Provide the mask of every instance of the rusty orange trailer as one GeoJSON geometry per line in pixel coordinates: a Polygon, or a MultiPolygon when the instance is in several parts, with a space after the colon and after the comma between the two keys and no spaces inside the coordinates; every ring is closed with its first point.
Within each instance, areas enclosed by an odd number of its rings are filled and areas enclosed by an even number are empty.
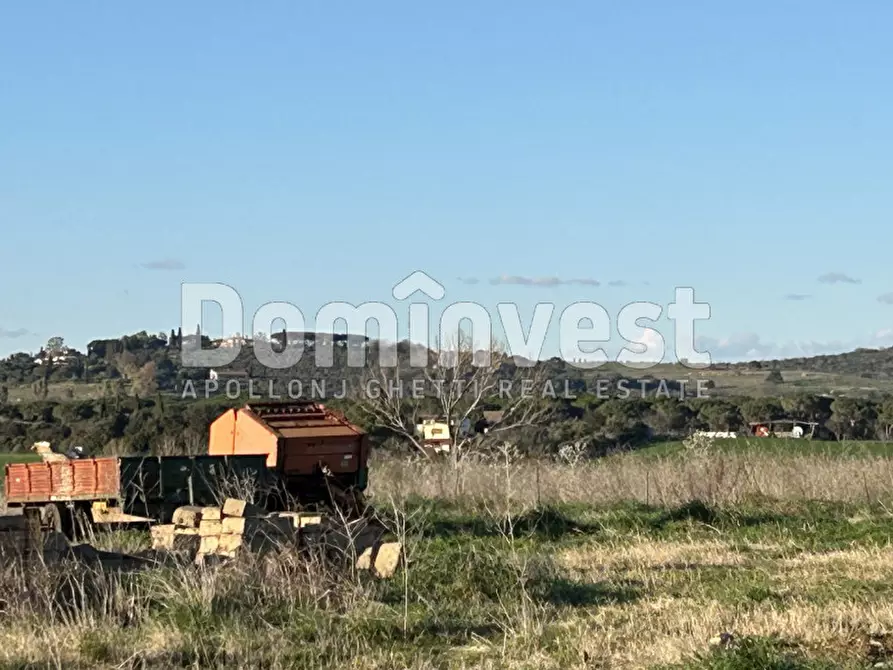
{"type": "Polygon", "coordinates": [[[7,507],[22,509],[23,514],[39,514],[43,525],[73,535],[75,523],[90,521],[94,523],[128,523],[156,521],[167,523],[176,507],[183,505],[217,505],[220,486],[233,479],[253,481],[261,492],[276,483],[263,456],[216,457],[212,456],[136,456],[44,460],[40,462],[6,463],[4,491],[7,507]]]}
{"type": "Polygon", "coordinates": [[[120,480],[118,459],[113,457],[78,460],[46,461],[30,463],[14,463],[6,465],[5,494],[7,502],[24,503],[39,501],[63,501],[108,499],[118,496],[120,489],[120,480]]]}
{"type": "Polygon", "coordinates": [[[251,403],[241,408],[228,410],[210,425],[209,455],[265,455],[268,467],[276,471],[287,492],[303,501],[316,501],[325,497],[327,488],[334,485],[344,490],[363,492],[367,482],[368,439],[365,432],[348,421],[342,414],[313,401],[251,403]]]}

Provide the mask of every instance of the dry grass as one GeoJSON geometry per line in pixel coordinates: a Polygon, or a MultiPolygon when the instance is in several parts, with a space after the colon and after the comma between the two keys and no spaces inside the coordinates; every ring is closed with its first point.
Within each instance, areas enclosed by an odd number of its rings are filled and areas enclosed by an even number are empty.
{"type": "Polygon", "coordinates": [[[863,646],[869,630],[887,631],[893,627],[893,605],[881,603],[870,606],[849,602],[820,605],[806,602],[794,603],[782,609],[770,603],[744,608],[726,605],[718,601],[703,601],[680,598],[659,598],[632,605],[607,607],[594,616],[577,616],[565,622],[567,643],[589,659],[593,667],[647,668],[652,666],[680,663],[704,651],[708,640],[723,631],[734,631],[737,636],[779,637],[800,643],[817,651],[828,650],[841,659],[865,657],[863,646]]]}
{"type": "MultiPolygon", "coordinates": [[[[714,531],[685,526],[665,537],[645,534],[606,533],[610,540],[587,536],[566,542],[527,544],[527,550],[554,555],[554,562],[530,563],[524,574],[502,569],[524,550],[524,539],[510,552],[506,534],[481,547],[471,538],[459,539],[453,552],[438,539],[424,546],[412,574],[419,590],[406,594],[413,602],[408,622],[403,617],[400,583],[371,583],[321,561],[288,553],[266,558],[246,557],[241,563],[206,570],[185,564],[136,576],[75,566],[25,567],[12,561],[0,567],[0,665],[38,664],[53,667],[142,667],[329,667],[340,664],[356,668],[536,668],[648,667],[686,661],[708,650],[707,640],[723,630],[739,636],[781,636],[816,654],[858,662],[864,659],[869,635],[893,629],[893,607],[883,590],[874,597],[839,585],[884,583],[885,590],[893,588],[890,547],[869,544],[821,552],[799,550],[796,541],[780,541],[768,535],[761,541],[743,541],[723,527],[714,531]],[[579,592],[576,599],[537,600],[536,578],[544,576],[579,592]],[[479,591],[489,581],[495,587],[489,597],[479,591]]],[[[836,522],[847,527],[854,522],[842,514],[836,522]]]]}
{"type": "MultiPolygon", "coordinates": [[[[776,636],[796,641],[815,650],[830,650],[840,657],[857,659],[864,655],[864,641],[872,634],[893,630],[893,604],[886,600],[868,601],[855,593],[824,602],[813,601],[813,587],[855,580],[890,579],[890,549],[864,548],[828,554],[804,554],[791,559],[754,558],[753,552],[742,553],[724,542],[658,542],[639,539],[628,546],[587,547],[563,553],[562,562],[575,573],[595,580],[608,578],[642,584],[645,591],[656,595],[638,602],[602,608],[596,616],[574,617],[565,623],[575,644],[591,658],[613,666],[638,667],[679,662],[704,649],[705,641],[723,631],[734,631],[737,636],[776,636]],[[747,603],[723,597],[704,597],[702,582],[718,579],[709,569],[721,566],[752,569],[768,580],[768,588],[780,597],[747,603]],[[681,591],[685,594],[674,598],[661,595],[681,591]]],[[[723,594],[721,581],[716,591],[723,594]]]]}
{"type": "MultiPolygon", "coordinates": [[[[717,504],[735,504],[758,496],[779,500],[819,500],[861,502],[889,499],[893,486],[893,459],[877,457],[847,459],[813,455],[737,454],[710,453],[703,455],[644,459],[630,454],[570,465],[551,462],[521,461],[511,465],[513,503],[521,505],[580,503],[600,505],[633,501],[654,505],[671,506],[697,499],[717,504]]],[[[503,464],[471,459],[460,464],[456,472],[450,463],[380,457],[373,460],[370,470],[371,491],[373,495],[407,500],[414,497],[456,500],[468,499],[497,501],[504,500],[506,472],[503,464]]]]}
{"type": "MultiPolygon", "coordinates": [[[[336,662],[360,669],[409,668],[578,668],[607,667],[642,668],[682,662],[706,651],[708,639],[725,630],[740,636],[779,636],[843,661],[864,659],[868,636],[893,629],[893,603],[842,596],[830,602],[813,602],[808,587],[831,580],[889,577],[890,558],[883,550],[868,548],[776,559],[737,550],[732,542],[688,540],[653,541],[643,537],[608,546],[588,544],[559,552],[559,563],[584,584],[639,583],[642,597],[577,607],[539,606],[526,625],[507,592],[498,632],[444,649],[431,649],[417,631],[405,637],[387,624],[394,621],[390,607],[376,600],[375,588],[311,569],[290,557],[205,572],[185,566],[132,582],[120,576],[67,574],[77,594],[89,593],[92,581],[99,579],[99,597],[89,608],[73,609],[60,600],[60,573],[37,570],[27,575],[6,565],[0,575],[4,594],[19,596],[5,601],[0,629],[0,665],[37,664],[59,667],[127,667],[138,659],[149,667],[294,667],[332,667],[336,662]],[[719,566],[753,569],[756,565],[776,583],[789,588],[784,601],[742,601],[706,595],[695,588],[679,591],[679,583],[715,579],[704,571],[719,566]],[[304,651],[295,654],[296,635],[304,651]]],[[[767,554],[780,547],[766,545],[767,554]]]]}
{"type": "MultiPolygon", "coordinates": [[[[130,667],[399,668],[645,668],[680,663],[690,667],[815,667],[804,664],[710,666],[708,639],[727,630],[738,639],[779,637],[801,648],[805,659],[831,659],[840,666],[871,667],[868,638],[893,629],[893,518],[888,503],[893,466],[883,459],[844,459],[706,453],[686,458],[644,459],[628,455],[576,466],[511,460],[463,463],[457,473],[447,464],[378,459],[372,464],[373,499],[389,524],[397,521],[410,556],[409,569],[391,581],[378,581],[314,555],[245,556],[233,565],[202,568],[186,564],[134,574],[72,566],[24,566],[13,561],[0,562],[0,667],[126,668],[130,667]]],[[[144,537],[122,534],[96,538],[103,547],[141,548],[144,537]]]]}
{"type": "Polygon", "coordinates": [[[686,565],[713,566],[742,565],[748,559],[725,541],[695,540],[673,541],[657,541],[645,536],[637,536],[621,544],[587,545],[562,552],[560,558],[563,564],[572,571],[594,577],[607,571],[627,571],[631,573],[646,573],[653,569],[663,569],[686,565]]]}

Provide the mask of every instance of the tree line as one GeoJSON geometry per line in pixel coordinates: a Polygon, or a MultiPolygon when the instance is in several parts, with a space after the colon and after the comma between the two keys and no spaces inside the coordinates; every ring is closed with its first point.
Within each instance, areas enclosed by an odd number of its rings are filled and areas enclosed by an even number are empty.
{"type": "MultiPolygon", "coordinates": [[[[369,431],[376,446],[399,449],[414,441],[412,431],[420,414],[444,414],[479,422],[484,411],[503,411],[513,416],[500,436],[526,451],[551,452],[570,444],[583,446],[595,452],[621,447],[634,447],[654,440],[683,438],[696,430],[747,431],[750,423],[787,419],[817,423],[820,439],[890,439],[893,434],[893,397],[852,398],[798,393],[766,397],[690,397],[680,382],[629,378],[615,371],[603,374],[581,371],[556,358],[541,362],[532,369],[517,366],[510,357],[497,357],[493,366],[482,372],[469,363],[450,372],[437,365],[434,351],[428,368],[410,370],[407,364],[413,346],[405,342],[395,345],[400,364],[396,371],[348,365],[349,348],[356,343],[289,333],[269,339],[280,342],[300,336],[311,346],[329,346],[334,366],[318,368],[313,355],[306,356],[290,369],[272,370],[258,363],[250,346],[244,348],[229,369],[240,370],[255,380],[332,382],[327,388],[337,389],[346,381],[354,390],[377,374],[386,387],[399,377],[403,383],[428,380],[446,374],[442,381],[482,381],[476,391],[434,398],[372,401],[361,394],[325,399],[369,431]],[[542,396],[526,402],[498,397],[495,391],[503,381],[533,381],[533,376],[573,395],[542,396]],[[630,392],[622,397],[604,397],[598,391],[603,381],[612,389],[627,381],[630,392]]],[[[76,442],[92,453],[144,453],[160,449],[202,449],[210,422],[226,408],[246,403],[247,396],[229,397],[224,393],[205,399],[186,399],[178,392],[189,382],[206,380],[210,371],[185,368],[179,361],[184,337],[202,338],[204,347],[212,343],[198,332],[188,337],[173,329],[170,334],[141,332],[119,338],[92,341],[84,354],[66,347],[61,337],[51,338],[37,355],[18,353],[0,361],[0,450],[26,448],[35,441],[76,442]],[[94,399],[49,398],[51,385],[92,383],[94,399]],[[34,402],[10,402],[9,386],[33,386],[34,402]]],[[[369,362],[377,359],[379,343],[362,341],[369,362]]],[[[772,369],[766,381],[783,382],[778,369],[772,369]]],[[[469,349],[459,353],[471,360],[476,353],[469,349]]],[[[866,351],[853,352],[864,364],[866,351]]]]}
{"type": "MultiPolygon", "coordinates": [[[[884,399],[830,398],[805,394],[782,398],[666,398],[640,397],[603,399],[589,393],[570,399],[541,399],[547,419],[520,426],[501,435],[525,452],[552,453],[570,444],[583,446],[593,453],[640,446],[656,440],[684,438],[695,430],[734,431],[747,429],[749,423],[788,418],[819,423],[819,439],[893,439],[893,396],[884,399]]],[[[226,409],[245,404],[249,399],[220,397],[196,400],[182,400],[157,393],[152,397],[110,396],[87,400],[0,403],[0,451],[23,451],[36,441],[46,440],[58,446],[79,444],[92,454],[116,453],[203,452],[210,423],[226,409]]],[[[398,449],[407,448],[406,439],[385,422],[377,421],[363,400],[346,398],[326,402],[369,432],[374,447],[398,449]]],[[[497,399],[486,400],[471,418],[478,420],[483,410],[500,407],[497,399]]]]}

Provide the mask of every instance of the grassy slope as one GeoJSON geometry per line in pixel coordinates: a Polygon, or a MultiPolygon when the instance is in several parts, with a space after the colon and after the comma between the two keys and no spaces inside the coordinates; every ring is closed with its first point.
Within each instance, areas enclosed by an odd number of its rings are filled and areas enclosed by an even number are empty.
{"type": "MultiPolygon", "coordinates": [[[[73,400],[84,400],[101,398],[103,394],[103,387],[101,383],[67,382],[50,383],[46,400],[66,402],[73,400]]],[[[9,398],[9,403],[30,402],[41,400],[30,384],[8,386],[9,398]]]]}
{"type": "MultiPolygon", "coordinates": [[[[776,396],[804,392],[808,393],[864,396],[872,392],[893,393],[893,376],[866,378],[863,374],[877,375],[879,362],[891,359],[890,349],[882,352],[850,353],[828,358],[837,362],[827,366],[817,365],[824,357],[780,362],[784,383],[778,384],[766,383],[768,369],[750,370],[743,366],[726,370],[692,370],[677,364],[660,364],[645,370],[631,368],[621,364],[609,363],[591,372],[578,373],[585,377],[605,378],[613,373],[632,379],[650,377],[669,380],[689,380],[689,390],[694,390],[694,379],[714,380],[716,387],[708,392],[710,397],[733,396],[776,396]]],[[[95,399],[103,396],[103,384],[94,382],[84,383],[67,381],[51,383],[48,392],[48,399],[58,401],[95,399]]],[[[8,386],[10,402],[25,402],[38,400],[30,384],[8,386]]]]}
{"type": "Polygon", "coordinates": [[[0,453],[0,469],[8,463],[29,462],[39,460],[39,456],[31,453],[0,453]]]}

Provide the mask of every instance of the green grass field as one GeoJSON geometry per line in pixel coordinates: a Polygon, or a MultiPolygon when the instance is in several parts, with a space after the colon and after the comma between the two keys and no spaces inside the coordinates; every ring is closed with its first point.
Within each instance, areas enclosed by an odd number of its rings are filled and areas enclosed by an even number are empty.
{"type": "Polygon", "coordinates": [[[5,478],[5,465],[9,463],[27,462],[31,462],[39,460],[39,456],[32,453],[0,453],[0,497],[2,497],[3,486],[5,478]]]}
{"type": "MultiPolygon", "coordinates": [[[[426,463],[376,456],[370,469],[371,500],[381,519],[404,545],[408,561],[392,580],[379,580],[351,569],[352,561],[339,565],[289,551],[266,557],[245,555],[232,564],[200,568],[190,563],[133,574],[51,565],[25,570],[11,562],[0,562],[0,592],[5,602],[0,629],[0,667],[122,668],[216,667],[406,669],[552,669],[633,668],[670,670],[825,669],[865,670],[893,660],[893,458],[877,444],[842,445],[794,440],[722,442],[695,453],[672,443],[577,464],[540,463],[511,458],[462,462],[456,471],[449,462],[426,463]],[[77,595],[73,600],[60,599],[60,584],[77,595]]],[[[96,547],[131,551],[148,545],[146,532],[128,531],[97,535],[96,547]]]]}
{"type": "MultiPolygon", "coordinates": [[[[265,559],[248,556],[233,565],[202,569],[189,565],[137,574],[71,572],[67,578],[94,595],[73,609],[54,598],[58,577],[51,567],[25,578],[11,566],[0,566],[0,581],[7,603],[0,635],[0,664],[6,667],[57,665],[69,668],[167,667],[348,667],[364,669],[494,668],[517,669],[657,668],[694,670],[868,668],[893,657],[893,549],[893,518],[887,504],[759,501],[729,506],[692,502],[670,507],[626,503],[515,508],[508,514],[479,506],[471,498],[457,503],[418,498],[388,512],[382,503],[385,520],[398,528],[405,521],[409,565],[392,580],[376,581],[343,568],[332,571],[289,553],[265,559]],[[723,632],[733,636],[727,649],[710,643],[723,632]]],[[[109,548],[117,545],[114,533],[102,539],[109,548]]]]}
{"type": "Polygon", "coordinates": [[[686,379],[690,381],[699,379],[712,380],[716,386],[708,392],[711,397],[743,395],[751,397],[787,395],[797,393],[833,394],[863,396],[872,392],[893,393],[893,379],[881,379],[865,378],[858,374],[847,374],[799,370],[789,370],[782,373],[784,383],[778,384],[766,382],[769,370],[690,370],[677,365],[663,364],[644,370],[637,370],[614,364],[607,364],[599,369],[599,374],[604,375],[612,372],[633,378],[652,377],[656,379],[677,380],[686,379]]]}
{"type": "MultiPolygon", "coordinates": [[[[67,381],[50,384],[46,400],[59,402],[76,401],[101,398],[103,394],[103,386],[99,383],[88,383],[67,381]]],[[[9,403],[26,402],[34,402],[42,399],[34,391],[31,385],[16,385],[8,387],[9,403]]]]}
{"type": "MultiPolygon", "coordinates": [[[[893,456],[893,442],[869,441],[830,441],[799,439],[769,438],[740,438],[736,439],[715,439],[713,448],[723,453],[754,453],[788,455],[813,455],[839,457],[893,456]]],[[[642,456],[664,456],[683,455],[688,451],[682,441],[668,441],[655,443],[635,450],[635,454],[642,456]]]]}
{"type": "Polygon", "coordinates": [[[39,460],[41,459],[38,455],[30,453],[0,453],[0,469],[8,463],[31,462],[39,460]]]}

